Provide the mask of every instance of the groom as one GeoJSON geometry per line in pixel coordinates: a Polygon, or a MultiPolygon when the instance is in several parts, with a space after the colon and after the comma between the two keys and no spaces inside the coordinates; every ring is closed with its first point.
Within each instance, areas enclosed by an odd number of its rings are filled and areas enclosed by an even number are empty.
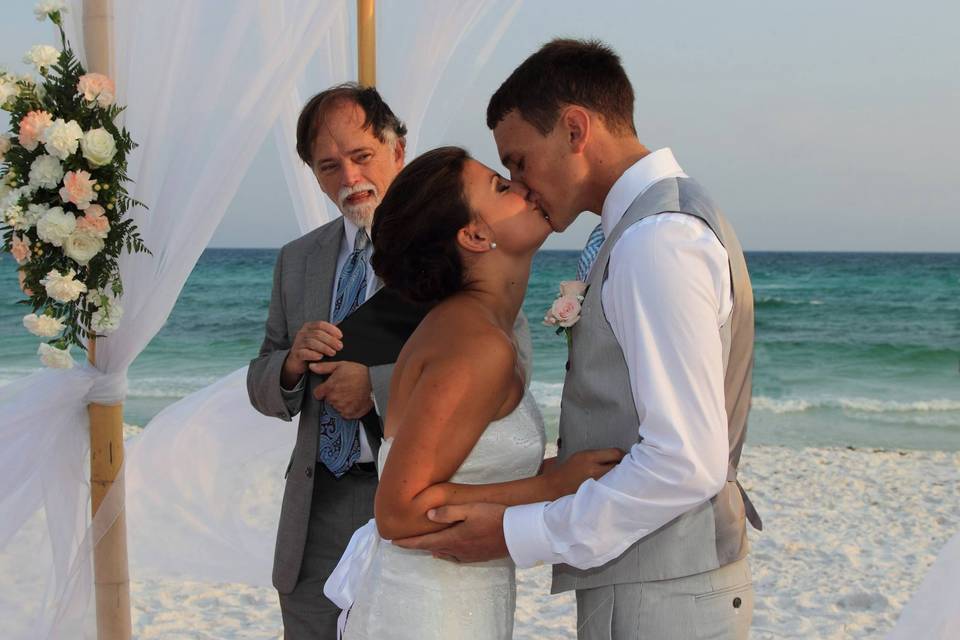
{"type": "Polygon", "coordinates": [[[651,152],[638,141],[633,121],[633,90],[617,55],[602,43],[555,39],[530,56],[499,88],[488,103],[487,121],[511,178],[525,183],[557,232],[566,229],[583,210],[600,214],[600,222],[582,254],[579,277],[588,284],[579,322],[574,325],[560,419],[559,460],[583,449],[616,446],[629,452],[618,466],[598,481],[586,481],[575,494],[553,502],[510,507],[477,504],[439,508],[431,517],[454,525],[439,533],[403,541],[400,545],[432,550],[436,555],[467,563],[510,555],[521,568],[547,562],[554,565],[553,593],[576,589],[579,639],[682,639],[702,637],[747,638],[754,597],[747,559],[746,519],[759,529],[761,523],[736,478],[750,404],[753,351],[753,296],[742,251],[732,228],[702,187],[688,177],[667,148],[651,152]]]}

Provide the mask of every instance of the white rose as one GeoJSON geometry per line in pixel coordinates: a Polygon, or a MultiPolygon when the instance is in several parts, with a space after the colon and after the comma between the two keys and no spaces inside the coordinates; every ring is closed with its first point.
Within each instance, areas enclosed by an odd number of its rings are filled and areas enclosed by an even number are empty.
{"type": "Polygon", "coordinates": [[[65,349],[59,349],[46,343],[41,343],[38,350],[38,353],[43,364],[51,368],[68,369],[74,367],[74,360],[70,354],[69,347],[65,349]]]}
{"type": "Polygon", "coordinates": [[[109,132],[102,128],[98,128],[87,132],[82,136],[81,145],[83,157],[89,161],[92,166],[97,167],[103,166],[109,164],[115,155],[117,150],[114,138],[109,132]]]}
{"type": "Polygon", "coordinates": [[[11,203],[4,209],[3,218],[6,225],[18,230],[22,230],[24,212],[22,208],[19,204],[11,203]]]}
{"type": "Polygon", "coordinates": [[[43,133],[42,140],[48,153],[64,160],[77,151],[80,140],[83,136],[83,131],[77,122],[72,120],[67,122],[62,119],[56,119],[43,133]]]}
{"type": "MultiPolygon", "coordinates": [[[[7,134],[0,134],[0,162],[4,162],[5,154],[8,152],[12,146],[12,138],[7,134]]],[[[2,100],[0,100],[0,104],[2,104],[2,100]]]]}
{"type": "Polygon", "coordinates": [[[117,304],[105,304],[93,313],[91,321],[91,327],[97,334],[108,335],[117,329],[123,314],[123,310],[121,306],[117,304]]]}
{"type": "Polygon", "coordinates": [[[63,243],[63,248],[66,255],[81,265],[85,265],[104,248],[104,240],[97,235],[84,231],[75,231],[67,237],[63,243]]]}
{"type": "Polygon", "coordinates": [[[43,241],[58,247],[61,247],[65,241],[75,229],[76,225],[76,218],[72,213],[66,212],[60,207],[53,207],[47,211],[37,223],[37,235],[43,241]]]}
{"type": "Polygon", "coordinates": [[[15,97],[18,93],[19,89],[16,83],[8,77],[0,77],[0,107],[7,103],[7,101],[15,97]]]}
{"type": "Polygon", "coordinates": [[[64,328],[64,324],[58,319],[44,314],[39,316],[32,313],[23,317],[23,324],[27,330],[38,337],[47,338],[57,336],[64,328]]]}
{"type": "Polygon", "coordinates": [[[23,61],[28,64],[32,64],[41,73],[47,68],[56,64],[60,56],[60,51],[54,47],[49,45],[34,45],[24,56],[23,61]]]}
{"type": "Polygon", "coordinates": [[[64,0],[41,0],[36,6],[34,10],[37,21],[43,21],[49,16],[56,13],[64,13],[68,11],[64,0]]]}
{"type": "Polygon", "coordinates": [[[51,155],[42,155],[35,159],[31,164],[29,175],[29,184],[37,188],[54,189],[58,187],[60,182],[64,176],[64,170],[59,160],[51,155]]]}
{"type": "Polygon", "coordinates": [[[45,288],[48,296],[59,302],[72,302],[79,298],[79,296],[87,290],[86,285],[80,282],[75,279],[76,271],[70,268],[64,275],[52,269],[40,282],[45,288]]]}

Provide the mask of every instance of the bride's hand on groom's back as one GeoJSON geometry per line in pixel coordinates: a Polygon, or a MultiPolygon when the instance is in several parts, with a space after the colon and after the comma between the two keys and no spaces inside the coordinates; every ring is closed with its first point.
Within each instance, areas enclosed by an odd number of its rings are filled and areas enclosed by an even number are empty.
{"type": "Polygon", "coordinates": [[[581,484],[588,479],[598,479],[619,463],[626,453],[617,447],[582,451],[575,453],[563,462],[556,462],[544,465],[542,474],[549,479],[554,494],[551,499],[556,499],[565,495],[575,493],[581,484]]]}

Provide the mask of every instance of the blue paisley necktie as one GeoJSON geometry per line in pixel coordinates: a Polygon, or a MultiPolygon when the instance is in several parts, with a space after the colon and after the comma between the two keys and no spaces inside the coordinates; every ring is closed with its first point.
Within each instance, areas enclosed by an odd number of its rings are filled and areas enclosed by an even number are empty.
{"type": "Polygon", "coordinates": [[[589,236],[585,246],[580,255],[577,270],[577,279],[585,282],[587,277],[605,239],[602,227],[602,224],[598,224],[589,236]]]}
{"type": "MultiPolygon", "coordinates": [[[[358,436],[360,421],[356,419],[345,419],[332,407],[322,402],[320,414],[318,458],[337,478],[345,474],[360,457],[360,444],[358,436]]],[[[369,243],[369,237],[362,227],[357,233],[353,252],[349,255],[343,267],[337,282],[337,291],[331,315],[331,322],[336,325],[356,309],[365,299],[367,284],[367,262],[365,253],[369,243]]]]}

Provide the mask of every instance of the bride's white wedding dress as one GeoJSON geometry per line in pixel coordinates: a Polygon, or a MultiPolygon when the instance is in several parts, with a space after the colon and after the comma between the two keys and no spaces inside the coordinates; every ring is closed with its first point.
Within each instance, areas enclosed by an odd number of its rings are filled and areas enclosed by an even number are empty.
{"type": "MultiPolygon", "coordinates": [[[[429,553],[399,548],[376,538],[359,553],[372,555],[363,563],[363,576],[356,581],[355,602],[346,617],[346,640],[385,639],[436,640],[507,640],[512,637],[515,603],[515,567],[509,558],[474,564],[459,564],[433,558],[429,553]]],[[[465,484],[487,484],[521,479],[536,474],[543,458],[545,440],[543,419],[529,390],[511,414],[489,425],[450,482],[465,484]]],[[[393,440],[386,439],[380,448],[378,468],[383,469],[393,440]]],[[[352,542],[348,554],[357,546],[352,542]]]]}

